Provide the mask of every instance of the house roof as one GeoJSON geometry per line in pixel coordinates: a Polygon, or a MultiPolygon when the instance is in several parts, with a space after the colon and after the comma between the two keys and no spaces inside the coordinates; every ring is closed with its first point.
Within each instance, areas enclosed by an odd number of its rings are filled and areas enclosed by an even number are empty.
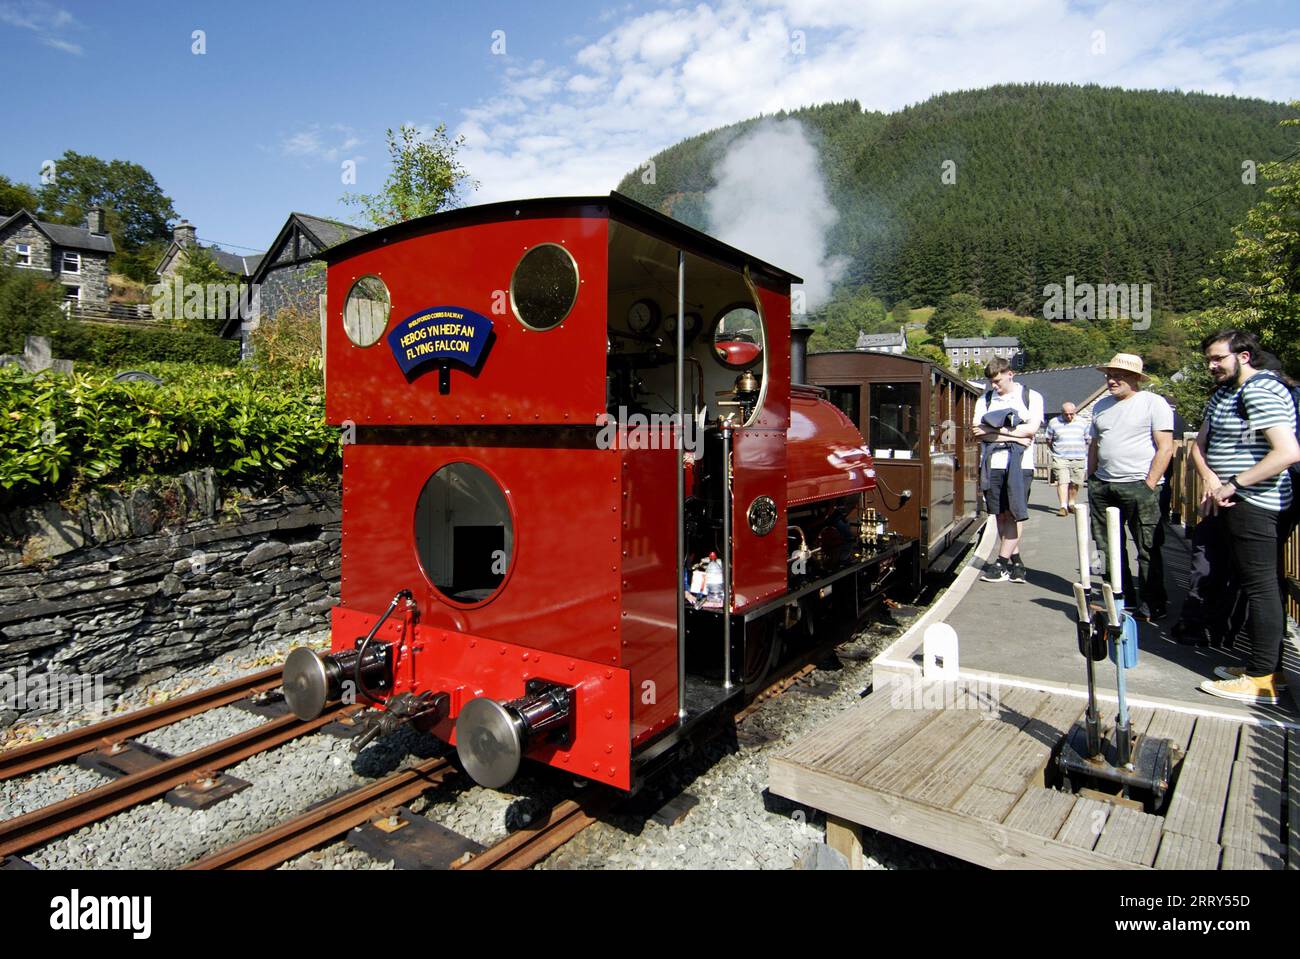
{"type": "MultiPolygon", "coordinates": [[[[258,267],[265,254],[238,255],[221,249],[215,246],[207,246],[196,244],[198,249],[209,254],[220,268],[243,279],[251,277],[258,267]]],[[[155,269],[155,274],[160,274],[171,260],[182,247],[177,241],[173,240],[164,253],[155,269]]]]}
{"type": "Polygon", "coordinates": [[[1020,347],[1020,342],[1017,337],[968,337],[952,338],[945,336],[943,340],[943,345],[945,349],[956,347],[1020,347]]]}
{"type": "Polygon", "coordinates": [[[315,258],[320,253],[337,245],[367,234],[367,230],[348,224],[298,212],[291,212],[254,272],[253,279],[256,283],[262,282],[267,274],[278,266],[290,266],[302,261],[315,258]],[[295,224],[320,250],[306,255],[299,260],[287,262],[277,262],[276,254],[290,238],[295,224]]]}
{"type": "MultiPolygon", "coordinates": [[[[1045,414],[1050,417],[1059,413],[1064,402],[1072,402],[1081,408],[1105,389],[1105,382],[1100,372],[1092,365],[1015,372],[1014,380],[1043,395],[1045,414]]],[[[985,379],[978,382],[981,391],[989,389],[989,382],[985,379]]]]}
{"type": "Polygon", "coordinates": [[[296,218],[307,231],[320,242],[321,248],[327,248],[369,232],[362,228],[349,224],[301,213],[291,213],[291,218],[296,218]]]}
{"type": "Polygon", "coordinates": [[[221,268],[242,277],[251,276],[256,270],[264,254],[240,255],[231,253],[216,247],[205,247],[207,251],[221,268]]]}
{"type": "Polygon", "coordinates": [[[856,344],[856,349],[869,349],[904,345],[904,335],[899,333],[868,334],[860,331],[856,344]]]}
{"type": "Polygon", "coordinates": [[[7,228],[19,218],[26,218],[55,245],[68,248],[111,254],[116,252],[112,237],[106,234],[93,234],[87,228],[61,224],[46,223],[38,220],[26,210],[20,210],[0,223],[0,229],[7,228]]]}

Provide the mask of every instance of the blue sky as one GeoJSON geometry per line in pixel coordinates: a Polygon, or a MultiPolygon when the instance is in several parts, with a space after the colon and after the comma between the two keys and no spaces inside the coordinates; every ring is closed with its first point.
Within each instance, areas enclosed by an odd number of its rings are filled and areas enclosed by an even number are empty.
{"type": "Polygon", "coordinates": [[[338,202],[344,190],[376,191],[386,172],[385,128],[410,122],[428,130],[440,122],[468,138],[461,156],[481,186],[470,203],[533,195],[604,193],[647,156],[684,137],[763,112],[855,97],[867,108],[892,110],[944,91],[1014,81],[1092,82],[1136,88],[1175,88],[1288,100],[1300,98],[1300,5],[1282,0],[1164,4],[987,0],[776,0],[614,3],[600,0],[549,3],[224,1],[214,4],[0,0],[0,61],[9,65],[0,143],[0,174],[34,184],[42,162],[68,150],[137,162],[150,170],[203,240],[235,249],[265,249],[291,209],[345,218],[355,215],[338,202]],[[357,186],[342,184],[342,162],[356,161],[357,186]],[[206,53],[193,53],[195,30],[204,30],[206,53]]]}

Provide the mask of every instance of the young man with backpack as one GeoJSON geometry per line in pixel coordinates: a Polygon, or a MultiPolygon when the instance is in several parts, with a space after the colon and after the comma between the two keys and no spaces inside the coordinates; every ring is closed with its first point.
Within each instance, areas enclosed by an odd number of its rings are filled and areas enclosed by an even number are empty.
{"type": "Polygon", "coordinates": [[[1238,330],[1225,330],[1207,337],[1201,344],[1209,371],[1218,388],[1211,395],[1192,457],[1207,487],[1201,512],[1216,516],[1221,546],[1229,558],[1232,575],[1245,595],[1249,608],[1247,626],[1251,643],[1250,657],[1245,667],[1217,669],[1220,680],[1202,682],[1200,689],[1217,697],[1257,704],[1276,704],[1283,680],[1281,649],[1286,619],[1282,583],[1282,551],[1291,521],[1294,498],[1291,467],[1300,462],[1300,444],[1297,440],[1297,408],[1291,389],[1278,377],[1259,371],[1254,364],[1261,351],[1254,335],[1238,330]]]}
{"type": "Polygon", "coordinates": [[[1033,477],[1033,441],[1044,419],[1044,402],[1041,393],[1013,383],[1014,372],[1006,358],[995,357],[986,364],[985,372],[992,385],[976,402],[973,419],[973,434],[981,441],[980,484],[987,512],[995,516],[1000,539],[998,558],[980,577],[985,582],[1009,581],[1023,584],[1026,580],[1026,570],[1019,553],[1024,521],[1028,519],[1028,500],[1033,477]]]}

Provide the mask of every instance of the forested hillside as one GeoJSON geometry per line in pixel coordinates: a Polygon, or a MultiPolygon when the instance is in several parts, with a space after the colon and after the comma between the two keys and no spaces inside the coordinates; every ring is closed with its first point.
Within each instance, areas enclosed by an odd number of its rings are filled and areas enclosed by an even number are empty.
{"type": "MultiPolygon", "coordinates": [[[[1277,124],[1296,112],[1283,104],[1211,95],[1050,85],[1009,85],[942,95],[892,114],[864,113],[856,101],[812,107],[791,113],[817,141],[830,195],[840,214],[828,250],[851,260],[841,288],[867,287],[888,305],[906,299],[914,305],[933,304],[952,293],[972,293],[987,307],[1040,315],[1046,286],[1072,275],[1081,283],[1151,283],[1156,308],[1182,312],[1206,307],[1197,281],[1207,274],[1212,254],[1232,245],[1231,228],[1262,195],[1263,185],[1243,183],[1243,163],[1275,160],[1295,150],[1295,135],[1277,124]],[[943,183],[946,160],[955,178],[943,183]]],[[[647,185],[638,171],[628,175],[617,189],[692,225],[707,230],[704,200],[716,161],[756,119],[685,140],[655,157],[655,182],[647,185]]]]}

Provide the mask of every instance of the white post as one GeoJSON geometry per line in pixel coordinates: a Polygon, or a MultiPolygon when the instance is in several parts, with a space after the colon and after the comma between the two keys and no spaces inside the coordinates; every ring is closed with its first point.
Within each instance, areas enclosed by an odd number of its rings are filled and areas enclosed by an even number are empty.
{"type": "Polygon", "coordinates": [[[1116,597],[1123,597],[1122,579],[1120,562],[1122,543],[1122,533],[1120,517],[1120,511],[1118,507],[1107,507],[1107,543],[1109,572],[1112,589],[1116,597]]]}
{"type": "Polygon", "coordinates": [[[1090,537],[1088,508],[1086,504],[1077,504],[1075,510],[1076,544],[1080,575],[1080,581],[1085,591],[1089,590],[1091,585],[1090,576],[1089,541],[1090,537]]]}

